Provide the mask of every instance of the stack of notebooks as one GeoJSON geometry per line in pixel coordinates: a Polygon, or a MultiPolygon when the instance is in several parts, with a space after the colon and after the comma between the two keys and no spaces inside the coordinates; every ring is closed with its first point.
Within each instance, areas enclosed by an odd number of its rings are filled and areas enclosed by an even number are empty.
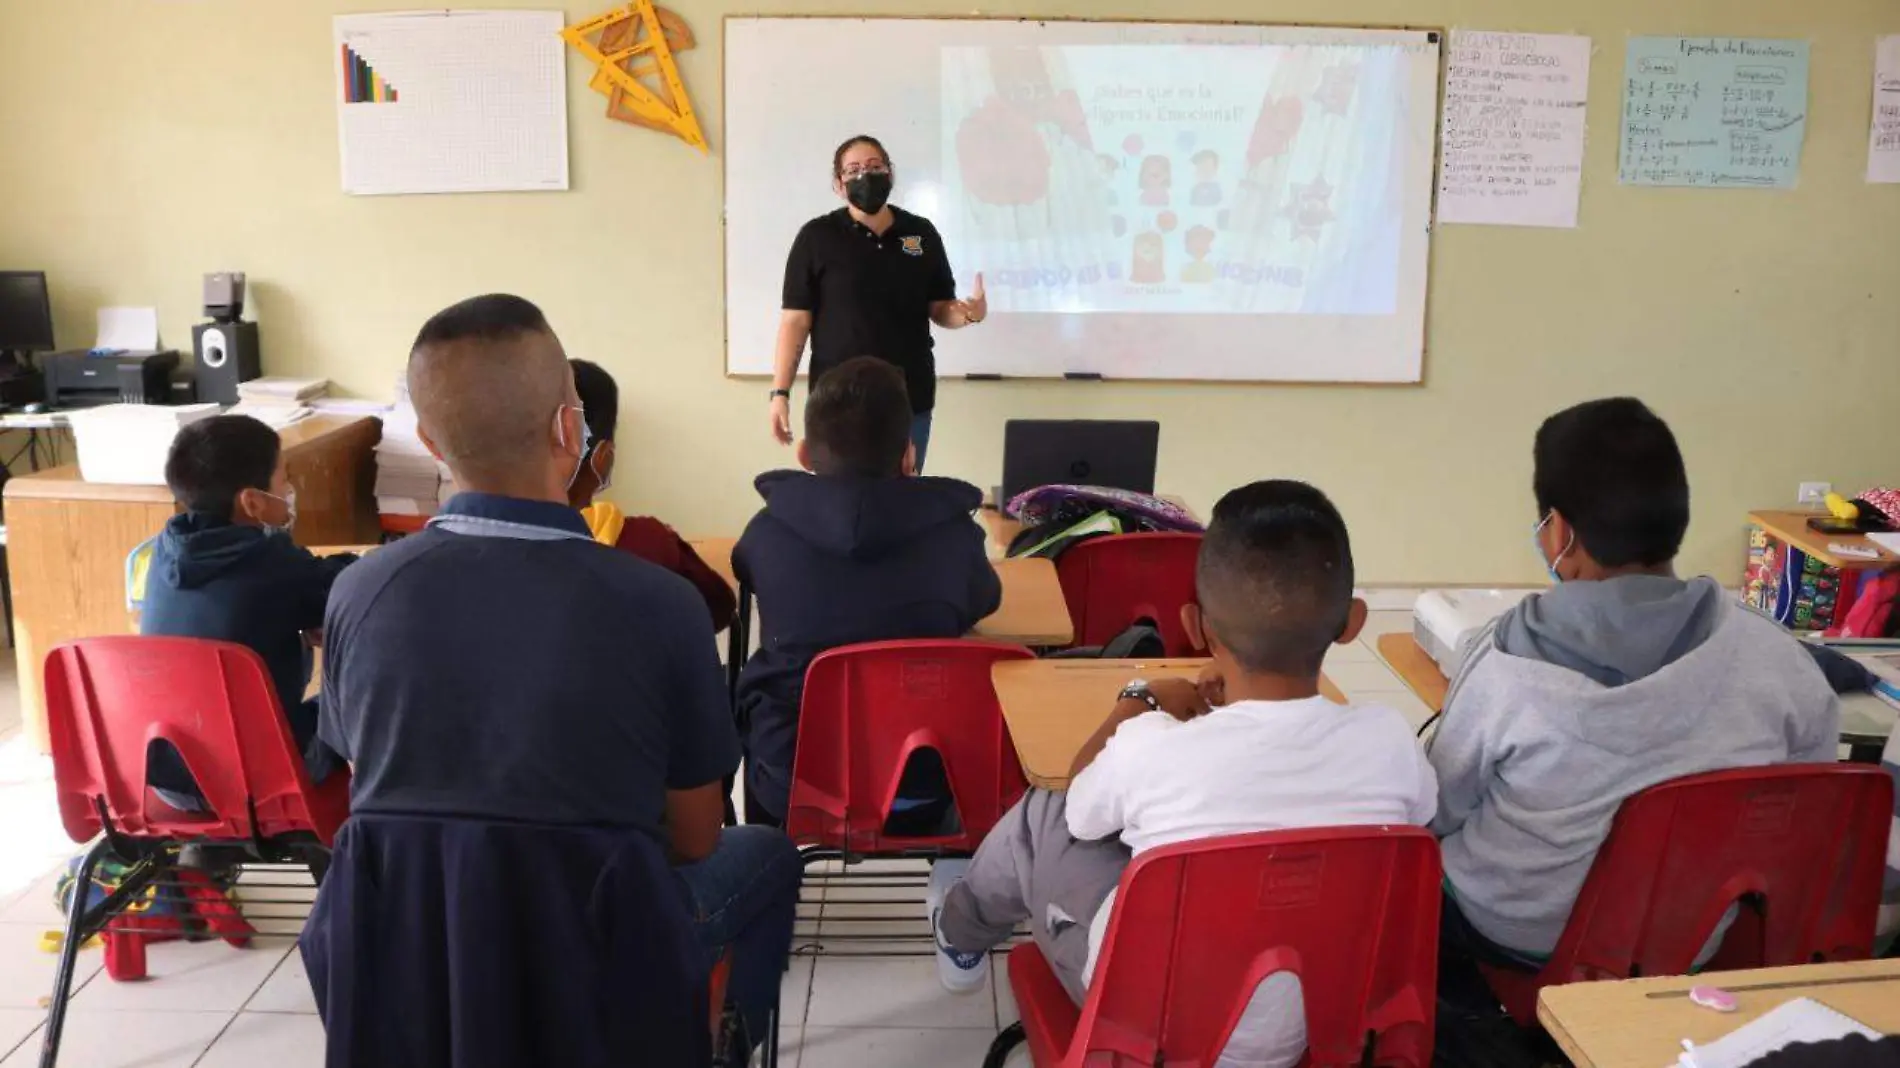
{"type": "Polygon", "coordinates": [[[376,449],[377,473],[375,491],[379,513],[390,515],[432,516],[455,491],[447,469],[430,454],[418,435],[416,413],[410,401],[405,380],[398,378],[395,403],[382,417],[382,438],[376,449]]]}
{"type": "Polygon", "coordinates": [[[305,379],[266,377],[241,383],[238,388],[239,402],[230,410],[230,414],[248,415],[280,430],[314,414],[308,403],[327,395],[330,383],[325,379],[305,379]]]}

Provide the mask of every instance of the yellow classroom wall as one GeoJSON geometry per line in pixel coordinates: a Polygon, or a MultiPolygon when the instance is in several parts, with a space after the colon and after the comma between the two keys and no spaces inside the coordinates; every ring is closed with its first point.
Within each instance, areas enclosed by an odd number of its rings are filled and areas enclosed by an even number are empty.
{"type": "MultiPolygon", "coordinates": [[[[1531,434],[1544,414],[1580,399],[1613,393],[1639,394],[1672,421],[1688,457],[1696,504],[1684,567],[1739,578],[1746,510],[1790,503],[1798,479],[1826,479],[1849,491],[1900,477],[1900,187],[1864,185],[1874,35],[1900,32],[1894,0],[1591,0],[1124,0],[1116,5],[1050,1],[984,8],[984,14],[1400,25],[1584,33],[1595,38],[1581,224],[1575,231],[1448,226],[1434,236],[1425,383],[1418,387],[947,382],[941,392],[930,469],[988,485],[999,474],[1001,426],[1008,417],[1158,417],[1163,424],[1160,483],[1205,510],[1230,486],[1270,474],[1311,479],[1334,496],[1349,519],[1366,582],[1518,582],[1542,575],[1528,545],[1531,434]],[[1615,184],[1623,40],[1644,32],[1792,37],[1812,41],[1809,121],[1798,189],[1791,192],[1634,189],[1615,184]]],[[[62,343],[87,344],[97,305],[157,304],[168,343],[187,348],[203,271],[248,270],[270,373],[326,376],[351,393],[387,397],[416,327],[439,306],[482,291],[516,291],[541,303],[572,354],[602,362],[623,385],[617,499],[695,534],[735,533],[755,506],[750,476],[790,458],[767,439],[763,381],[724,377],[721,200],[721,19],[730,13],[969,14],[967,6],[902,0],[761,8],[671,0],[702,42],[680,62],[716,153],[709,159],[666,137],[605,120],[579,57],[570,55],[570,193],[353,199],[339,191],[330,16],[403,5],[273,0],[0,0],[0,267],[48,270],[62,343]]],[[[598,1],[565,10],[576,19],[609,5],[598,1]]]]}

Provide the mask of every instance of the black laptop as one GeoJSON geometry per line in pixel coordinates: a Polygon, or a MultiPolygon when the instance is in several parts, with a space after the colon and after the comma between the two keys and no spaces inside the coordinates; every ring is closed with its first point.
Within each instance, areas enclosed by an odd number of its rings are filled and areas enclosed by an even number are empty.
{"type": "Polygon", "coordinates": [[[1158,454],[1159,423],[1154,421],[1067,420],[1011,420],[1006,422],[1003,455],[1003,477],[998,500],[999,506],[1025,490],[1054,483],[1108,487],[1153,494],[1158,454]]]}

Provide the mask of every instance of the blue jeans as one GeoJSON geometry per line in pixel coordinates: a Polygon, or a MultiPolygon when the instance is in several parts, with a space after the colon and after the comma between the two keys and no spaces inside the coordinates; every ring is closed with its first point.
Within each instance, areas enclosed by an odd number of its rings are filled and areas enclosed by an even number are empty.
{"type": "Polygon", "coordinates": [[[777,1005],[779,985],[788,959],[802,871],[801,857],[789,838],[774,828],[742,826],[724,829],[714,853],[702,861],[674,869],[689,893],[698,940],[714,962],[729,948],[734,952],[726,999],[743,1015],[752,1042],[765,1040],[770,1011],[777,1005]]]}
{"type": "Polygon", "coordinates": [[[914,413],[911,424],[910,439],[915,449],[915,462],[914,469],[916,474],[923,474],[926,455],[930,439],[932,422],[932,412],[914,413]]]}

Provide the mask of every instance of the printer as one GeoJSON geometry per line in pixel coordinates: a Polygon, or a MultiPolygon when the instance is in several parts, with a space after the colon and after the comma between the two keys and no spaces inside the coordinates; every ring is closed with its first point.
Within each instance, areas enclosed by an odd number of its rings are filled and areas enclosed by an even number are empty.
{"type": "Polygon", "coordinates": [[[48,403],[55,409],[85,407],[116,403],[170,404],[172,400],[172,376],[181,361],[177,351],[123,352],[95,355],[85,349],[54,354],[44,359],[45,392],[48,403]]]}
{"type": "Polygon", "coordinates": [[[1432,657],[1447,678],[1455,678],[1472,648],[1472,644],[1490,623],[1515,606],[1534,590],[1457,589],[1427,592],[1419,597],[1414,609],[1414,637],[1421,648],[1432,657]]]}

